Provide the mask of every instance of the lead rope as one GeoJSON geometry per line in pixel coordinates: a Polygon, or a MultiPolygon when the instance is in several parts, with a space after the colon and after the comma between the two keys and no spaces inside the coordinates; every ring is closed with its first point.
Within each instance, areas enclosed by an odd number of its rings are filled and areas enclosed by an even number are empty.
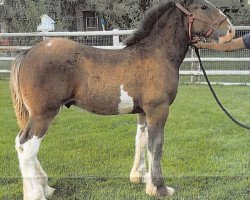
{"type": "Polygon", "coordinates": [[[205,70],[202,63],[200,56],[199,51],[197,47],[194,47],[196,55],[197,55],[200,65],[201,68],[204,75],[206,81],[216,101],[219,106],[222,110],[228,117],[229,118],[235,123],[239,126],[244,128],[250,130],[250,126],[244,124],[235,119],[224,107],[221,103],[216,94],[209,80],[205,70]]]}

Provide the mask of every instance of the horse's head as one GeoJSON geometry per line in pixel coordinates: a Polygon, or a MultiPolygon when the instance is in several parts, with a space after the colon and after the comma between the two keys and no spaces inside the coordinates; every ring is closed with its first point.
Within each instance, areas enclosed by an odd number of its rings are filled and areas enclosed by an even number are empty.
{"type": "Polygon", "coordinates": [[[209,2],[205,0],[182,0],[175,5],[186,14],[188,19],[189,27],[189,36],[191,41],[195,37],[203,37],[208,38],[213,40],[217,40],[222,43],[228,42],[232,40],[235,34],[235,30],[232,25],[232,24],[228,19],[222,12],[209,2]]]}

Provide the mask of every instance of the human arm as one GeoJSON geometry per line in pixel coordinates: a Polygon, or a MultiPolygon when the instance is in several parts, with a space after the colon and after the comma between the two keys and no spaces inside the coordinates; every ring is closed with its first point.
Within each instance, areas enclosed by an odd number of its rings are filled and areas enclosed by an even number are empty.
{"type": "Polygon", "coordinates": [[[218,51],[232,51],[239,50],[245,48],[245,45],[243,41],[243,37],[239,37],[241,38],[234,39],[230,42],[226,43],[220,43],[212,42],[210,43],[198,42],[194,44],[193,45],[198,48],[204,49],[208,49],[218,51]]]}

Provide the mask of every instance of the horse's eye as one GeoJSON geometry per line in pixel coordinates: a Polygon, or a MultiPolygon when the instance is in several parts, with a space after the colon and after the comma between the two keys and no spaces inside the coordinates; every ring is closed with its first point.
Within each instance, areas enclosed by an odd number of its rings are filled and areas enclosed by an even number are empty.
{"type": "Polygon", "coordinates": [[[206,10],[208,7],[204,5],[202,5],[201,8],[202,10],[206,10]]]}

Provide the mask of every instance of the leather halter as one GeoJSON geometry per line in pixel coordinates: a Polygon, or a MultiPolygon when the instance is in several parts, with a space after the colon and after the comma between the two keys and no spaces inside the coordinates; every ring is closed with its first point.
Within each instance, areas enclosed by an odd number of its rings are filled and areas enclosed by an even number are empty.
{"type": "Polygon", "coordinates": [[[187,15],[188,15],[189,19],[189,39],[190,43],[191,43],[193,39],[192,32],[192,26],[194,22],[194,20],[197,20],[210,25],[210,29],[203,35],[206,39],[207,38],[223,23],[227,18],[228,17],[224,16],[220,19],[218,20],[208,20],[201,17],[195,14],[190,12],[179,3],[174,4],[183,12],[187,15]]]}

